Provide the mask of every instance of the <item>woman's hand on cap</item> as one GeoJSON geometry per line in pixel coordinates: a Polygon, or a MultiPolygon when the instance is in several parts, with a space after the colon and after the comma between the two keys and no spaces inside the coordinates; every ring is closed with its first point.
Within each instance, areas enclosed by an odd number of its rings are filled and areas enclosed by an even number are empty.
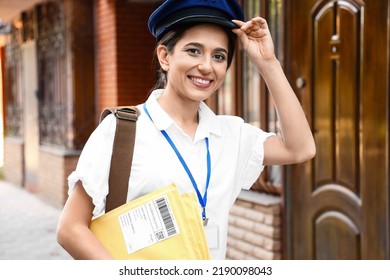
{"type": "Polygon", "coordinates": [[[246,22],[235,20],[232,21],[241,28],[233,29],[233,31],[239,38],[244,49],[247,53],[250,59],[255,63],[259,63],[276,59],[274,50],[274,46],[268,26],[267,22],[264,18],[256,17],[246,22]]]}

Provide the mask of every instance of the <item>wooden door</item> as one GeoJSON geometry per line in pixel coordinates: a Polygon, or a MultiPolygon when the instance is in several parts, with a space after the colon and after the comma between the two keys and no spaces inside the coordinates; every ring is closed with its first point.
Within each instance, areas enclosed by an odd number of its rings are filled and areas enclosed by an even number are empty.
{"type": "Polygon", "coordinates": [[[296,0],[286,2],[286,69],[310,121],[317,146],[317,154],[314,160],[305,164],[288,167],[287,172],[285,199],[286,228],[285,233],[285,257],[291,259],[389,259],[389,145],[389,98],[389,1],[333,0],[296,0]]]}

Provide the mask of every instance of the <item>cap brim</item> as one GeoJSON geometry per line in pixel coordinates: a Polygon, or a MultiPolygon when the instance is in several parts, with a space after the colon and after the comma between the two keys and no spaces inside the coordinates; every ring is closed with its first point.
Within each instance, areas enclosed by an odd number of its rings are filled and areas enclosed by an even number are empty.
{"type": "Polygon", "coordinates": [[[189,15],[165,24],[161,29],[162,30],[157,30],[158,37],[161,37],[162,34],[164,34],[172,29],[177,25],[180,24],[205,23],[210,23],[218,25],[228,29],[232,29],[239,28],[239,26],[232,21],[230,21],[224,18],[214,16],[204,15],[189,15]]]}
{"type": "Polygon", "coordinates": [[[226,20],[225,18],[221,18],[213,16],[201,15],[191,15],[182,18],[171,23],[170,26],[176,25],[178,23],[212,23],[224,26],[225,27],[230,29],[239,28],[237,24],[236,24],[232,21],[226,20]]]}

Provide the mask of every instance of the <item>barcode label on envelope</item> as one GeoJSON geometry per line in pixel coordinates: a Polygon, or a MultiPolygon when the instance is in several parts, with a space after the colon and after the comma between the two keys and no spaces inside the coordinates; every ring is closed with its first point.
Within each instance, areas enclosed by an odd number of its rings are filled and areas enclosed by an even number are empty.
{"type": "Polygon", "coordinates": [[[171,237],[179,233],[180,232],[167,196],[162,196],[162,197],[142,205],[123,214],[118,216],[120,226],[126,245],[128,253],[130,254],[139,250],[147,247],[171,237]]]}

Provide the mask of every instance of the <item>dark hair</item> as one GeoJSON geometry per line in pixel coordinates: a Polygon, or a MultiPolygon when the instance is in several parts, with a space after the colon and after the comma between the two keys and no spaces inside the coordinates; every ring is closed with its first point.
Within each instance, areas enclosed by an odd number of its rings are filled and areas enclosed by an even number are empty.
{"type": "MultiPolygon", "coordinates": [[[[176,44],[183,36],[186,31],[190,28],[199,24],[185,24],[181,25],[165,34],[157,43],[156,48],[154,52],[153,62],[153,66],[156,80],[156,84],[154,85],[153,90],[157,89],[161,89],[166,87],[167,79],[166,71],[161,68],[157,55],[157,46],[163,45],[167,48],[168,52],[172,52],[176,44]]],[[[229,42],[228,45],[228,53],[227,68],[229,68],[231,64],[233,58],[235,47],[236,35],[230,30],[221,27],[227,33],[229,42]]]]}

